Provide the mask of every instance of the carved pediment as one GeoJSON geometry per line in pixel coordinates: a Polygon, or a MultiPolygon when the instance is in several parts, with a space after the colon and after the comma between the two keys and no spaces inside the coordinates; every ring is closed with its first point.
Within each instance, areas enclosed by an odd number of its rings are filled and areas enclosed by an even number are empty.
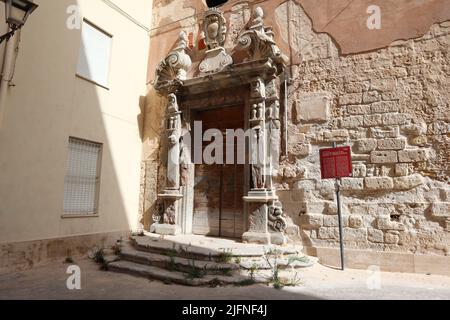
{"type": "Polygon", "coordinates": [[[185,50],[187,49],[188,39],[186,32],[182,31],[179,36],[179,41],[177,47],[174,49],[161,61],[156,70],[155,79],[152,84],[157,91],[166,91],[170,92],[175,90],[175,88],[180,86],[183,81],[187,79],[187,73],[192,64],[191,58],[186,54],[185,50]]]}
{"type": "Polygon", "coordinates": [[[277,73],[281,73],[288,62],[288,58],[284,55],[274,41],[274,33],[272,27],[265,27],[263,19],[264,17],[264,13],[261,7],[257,7],[254,12],[250,28],[242,33],[238,38],[238,50],[243,50],[247,51],[250,60],[254,60],[271,59],[277,68],[277,73]]]}

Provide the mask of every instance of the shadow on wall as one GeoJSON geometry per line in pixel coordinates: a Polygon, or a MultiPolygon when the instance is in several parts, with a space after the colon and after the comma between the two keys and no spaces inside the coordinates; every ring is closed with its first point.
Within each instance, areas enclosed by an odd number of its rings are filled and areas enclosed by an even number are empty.
{"type": "Polygon", "coordinates": [[[141,190],[140,219],[139,223],[143,226],[145,230],[149,230],[153,220],[152,216],[160,211],[157,199],[157,195],[165,183],[165,168],[161,165],[165,160],[161,158],[161,151],[164,147],[163,142],[161,139],[164,135],[164,122],[167,102],[165,98],[161,96],[148,84],[149,90],[147,96],[140,98],[141,112],[138,116],[137,120],[139,124],[141,141],[143,145],[143,152],[141,170],[141,190]]]}
{"type": "MultiPolygon", "coordinates": [[[[139,111],[139,106],[122,105],[122,85],[127,85],[129,79],[120,75],[122,52],[115,46],[126,45],[128,37],[116,30],[113,43],[108,90],[76,76],[79,51],[81,43],[81,30],[69,30],[66,25],[68,7],[78,3],[73,0],[55,1],[38,1],[39,8],[29,20],[21,35],[21,42],[16,64],[14,81],[16,85],[9,91],[3,128],[0,132],[0,149],[10,151],[0,153],[0,166],[3,170],[0,185],[0,241],[7,244],[0,246],[0,270],[11,265],[28,267],[70,255],[85,254],[88,247],[106,245],[108,241],[118,240],[98,235],[108,233],[127,232],[135,228],[137,212],[132,212],[136,207],[138,191],[127,192],[128,187],[133,184],[128,171],[139,167],[139,153],[127,152],[127,145],[132,145],[135,140],[140,152],[138,124],[125,119],[122,108],[139,111]],[[64,183],[69,137],[79,138],[103,144],[99,198],[99,215],[94,218],[62,219],[64,192],[64,183]],[[86,235],[83,241],[65,241],[60,239],[80,235],[86,235]],[[33,241],[37,239],[56,239],[37,242],[23,247],[24,241],[33,241]]],[[[101,28],[114,29],[111,24],[104,26],[99,22],[101,28]]],[[[137,102],[138,96],[128,101],[137,102]]],[[[136,191],[140,187],[136,178],[136,191]]]]}

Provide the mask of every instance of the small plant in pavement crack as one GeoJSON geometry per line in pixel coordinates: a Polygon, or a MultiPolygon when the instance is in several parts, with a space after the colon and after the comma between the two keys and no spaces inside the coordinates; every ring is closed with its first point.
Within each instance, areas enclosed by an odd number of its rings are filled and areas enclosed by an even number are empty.
{"type": "Polygon", "coordinates": [[[198,268],[195,264],[195,260],[188,260],[189,266],[189,268],[187,272],[187,278],[190,279],[195,279],[202,278],[206,275],[207,271],[207,265],[206,265],[202,268],[198,268]]]}
{"type": "Polygon", "coordinates": [[[100,270],[105,271],[109,270],[108,269],[108,264],[104,256],[104,249],[96,249],[91,258],[98,264],[100,265],[100,270]]]}
{"type": "Polygon", "coordinates": [[[264,254],[264,258],[269,267],[272,274],[270,281],[273,285],[275,289],[282,289],[284,286],[283,282],[280,278],[279,274],[280,270],[278,260],[281,254],[281,252],[275,249],[271,249],[270,251],[264,254]]]}
{"type": "Polygon", "coordinates": [[[230,263],[232,262],[233,254],[231,249],[227,249],[229,250],[224,250],[219,254],[217,255],[216,260],[217,262],[222,263],[230,263]]]}

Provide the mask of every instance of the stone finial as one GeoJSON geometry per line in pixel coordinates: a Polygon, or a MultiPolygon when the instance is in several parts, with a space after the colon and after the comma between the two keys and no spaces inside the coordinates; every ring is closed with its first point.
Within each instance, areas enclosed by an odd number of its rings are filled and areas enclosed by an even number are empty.
{"type": "Polygon", "coordinates": [[[179,35],[179,40],[177,46],[161,61],[156,70],[155,80],[153,81],[153,85],[157,91],[162,91],[167,90],[171,91],[171,87],[182,81],[186,80],[188,71],[192,64],[191,58],[185,52],[188,46],[188,36],[185,31],[181,31],[179,35]]]}
{"type": "Polygon", "coordinates": [[[260,29],[264,30],[264,22],[263,20],[264,16],[264,12],[262,8],[258,6],[254,11],[253,16],[252,24],[250,28],[250,29],[255,30],[260,29]]]}

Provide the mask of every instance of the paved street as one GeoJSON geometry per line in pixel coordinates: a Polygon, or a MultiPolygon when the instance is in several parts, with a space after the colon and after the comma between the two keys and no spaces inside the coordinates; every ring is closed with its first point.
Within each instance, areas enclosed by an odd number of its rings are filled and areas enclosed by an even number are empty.
{"type": "Polygon", "coordinates": [[[97,265],[88,260],[74,261],[81,269],[81,290],[67,290],[66,281],[69,276],[66,272],[68,264],[56,263],[21,272],[0,275],[0,300],[9,299],[62,299],[66,300],[81,299],[201,299],[308,299],[450,299],[450,277],[431,275],[426,275],[391,273],[382,273],[378,275],[365,270],[348,270],[344,272],[319,265],[299,271],[298,276],[302,282],[300,286],[277,290],[264,285],[256,285],[249,287],[240,287],[196,288],[169,285],[123,274],[100,271],[97,265]],[[380,283],[382,288],[371,290],[367,287],[376,288],[380,283]]]}

